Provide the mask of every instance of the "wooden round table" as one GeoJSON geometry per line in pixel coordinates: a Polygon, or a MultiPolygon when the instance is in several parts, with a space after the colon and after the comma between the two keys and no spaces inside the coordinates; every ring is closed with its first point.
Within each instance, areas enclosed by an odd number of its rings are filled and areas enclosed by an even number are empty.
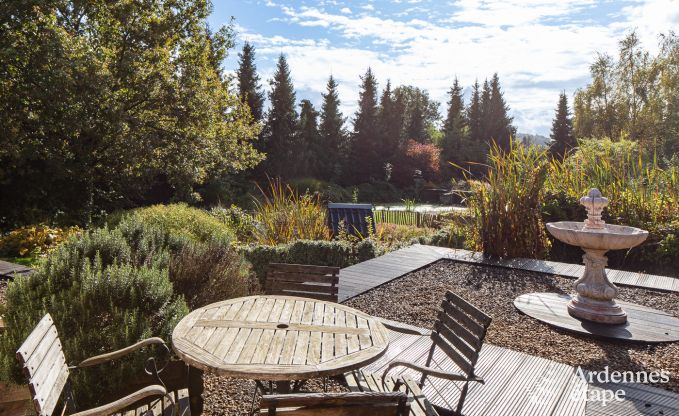
{"type": "Polygon", "coordinates": [[[378,359],[388,348],[388,334],[386,328],[376,319],[362,312],[340,304],[306,298],[267,295],[238,298],[212,304],[195,310],[181,320],[174,330],[172,336],[173,349],[184,362],[195,368],[224,376],[272,381],[304,380],[313,378],[337,375],[366,365],[378,359]]]}

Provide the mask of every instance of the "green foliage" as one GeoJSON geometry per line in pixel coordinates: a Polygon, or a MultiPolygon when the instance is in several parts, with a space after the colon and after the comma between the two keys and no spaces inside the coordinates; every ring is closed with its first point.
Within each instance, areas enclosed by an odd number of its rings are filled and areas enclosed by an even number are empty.
{"type": "Polygon", "coordinates": [[[347,148],[347,135],[343,126],[344,122],[344,117],[340,110],[341,101],[339,100],[338,85],[332,74],[328,80],[326,88],[326,93],[322,94],[323,102],[320,115],[320,123],[319,127],[320,139],[319,145],[314,155],[318,162],[318,168],[317,173],[321,179],[333,181],[339,180],[343,176],[342,168],[345,163],[347,148]]]}
{"type": "Polygon", "coordinates": [[[559,101],[552,127],[550,148],[549,147],[550,153],[553,157],[564,159],[562,158],[573,148],[578,146],[573,133],[572,121],[568,107],[567,95],[563,92],[559,96],[559,101]]]}
{"type": "Polygon", "coordinates": [[[295,157],[294,161],[288,165],[289,172],[296,176],[305,176],[311,174],[315,174],[323,170],[320,160],[314,156],[328,151],[328,149],[322,148],[322,144],[318,124],[318,113],[315,109],[311,101],[304,99],[300,105],[301,108],[299,122],[295,139],[292,150],[295,157]]]}
{"type": "Polygon", "coordinates": [[[355,244],[345,241],[324,241],[298,240],[289,244],[271,245],[256,245],[244,246],[240,248],[246,259],[252,264],[252,269],[262,282],[264,278],[266,266],[270,263],[275,262],[345,267],[361,262],[382,254],[382,249],[369,238],[355,244]]]}
{"type": "Polygon", "coordinates": [[[398,190],[394,184],[383,181],[375,181],[370,183],[362,183],[357,186],[358,195],[357,196],[357,201],[376,203],[382,202],[382,203],[398,201],[402,195],[401,191],[398,190]]]}
{"type": "MultiPolygon", "coordinates": [[[[51,314],[60,333],[65,354],[69,363],[78,362],[88,357],[128,346],[146,337],[157,336],[169,340],[172,329],[188,310],[183,300],[175,296],[166,270],[153,266],[137,266],[131,263],[132,256],[130,247],[119,230],[100,229],[83,235],[82,238],[72,237],[52,253],[41,267],[32,276],[16,279],[10,283],[6,294],[7,302],[0,310],[8,327],[6,332],[0,339],[0,358],[2,379],[25,382],[14,355],[16,350],[44,313],[51,314]]],[[[139,353],[110,365],[74,372],[71,378],[80,406],[86,406],[104,402],[109,396],[103,393],[117,390],[143,371],[144,353],[139,353]]]]}
{"type": "Polygon", "coordinates": [[[56,4],[46,1],[2,3],[2,15],[8,17],[0,27],[0,48],[3,52],[0,68],[0,159],[0,229],[35,222],[86,223],[105,212],[139,203],[171,199],[192,201],[199,197],[193,188],[213,178],[254,166],[262,158],[250,144],[260,128],[251,122],[248,110],[229,89],[229,82],[220,65],[234,42],[230,26],[211,33],[206,22],[212,5],[206,1],[183,1],[151,0],[146,2],[69,2],[56,4]]]}
{"type": "Polygon", "coordinates": [[[380,135],[378,122],[377,81],[371,69],[369,67],[366,72],[361,78],[361,83],[358,108],[354,118],[354,129],[351,141],[351,155],[347,165],[346,173],[351,183],[359,183],[375,178],[381,177],[381,169],[380,144],[378,139],[380,135]]]}
{"type": "Polygon", "coordinates": [[[254,241],[254,236],[256,225],[255,218],[250,214],[241,208],[233,204],[230,208],[220,207],[215,207],[210,210],[210,214],[226,225],[230,229],[234,231],[239,243],[249,243],[254,241]]]}
{"type": "Polygon", "coordinates": [[[0,236],[0,256],[9,257],[35,257],[45,254],[70,236],[80,231],[78,227],[59,228],[41,224],[37,225],[30,225],[21,227],[10,232],[5,235],[0,236]]]}
{"type": "Polygon", "coordinates": [[[297,160],[298,155],[294,154],[294,149],[292,145],[295,141],[295,136],[298,120],[298,115],[295,109],[295,94],[289,67],[284,55],[280,54],[278,61],[276,71],[273,78],[270,82],[271,90],[269,94],[270,108],[264,134],[264,146],[267,157],[265,164],[267,174],[276,177],[288,176],[288,170],[293,160],[297,160]]]}
{"type": "Polygon", "coordinates": [[[489,255],[508,257],[543,258],[547,255],[548,242],[544,225],[541,218],[542,194],[548,166],[544,151],[539,150],[535,147],[512,146],[509,152],[503,152],[498,146],[492,146],[489,158],[490,163],[486,182],[472,182],[473,193],[469,200],[469,205],[476,218],[475,232],[473,236],[475,248],[489,255]]]}
{"type": "Polygon", "coordinates": [[[239,98],[248,105],[254,121],[258,122],[262,120],[263,116],[264,92],[261,91],[260,78],[257,74],[255,60],[255,49],[253,45],[246,41],[243,46],[242,52],[239,55],[239,65],[237,71],[239,98]]]}
{"type": "Polygon", "coordinates": [[[113,216],[109,221],[109,225],[114,226],[127,220],[134,221],[153,227],[158,227],[176,238],[185,238],[192,241],[205,242],[211,241],[223,245],[228,245],[235,241],[234,232],[228,223],[223,222],[201,209],[191,207],[182,203],[177,204],[159,205],[135,209],[113,216]]]}
{"type": "Polygon", "coordinates": [[[322,201],[337,202],[349,202],[352,198],[351,190],[344,188],[337,184],[309,177],[305,177],[289,181],[289,185],[297,192],[300,194],[307,194],[318,195],[322,201]]]}
{"type": "Polygon", "coordinates": [[[679,170],[675,167],[663,169],[652,161],[646,161],[637,143],[627,140],[616,142],[607,139],[603,140],[580,140],[578,152],[564,161],[552,160],[545,188],[555,193],[563,193],[575,199],[585,195],[591,187],[596,187],[610,200],[607,210],[612,222],[641,227],[654,227],[655,225],[666,224],[679,217],[679,170]]]}
{"type": "Polygon", "coordinates": [[[283,185],[280,180],[269,180],[269,186],[266,192],[260,188],[261,194],[261,199],[256,201],[257,207],[255,217],[258,224],[255,230],[255,239],[261,244],[274,245],[300,239],[317,240],[330,240],[330,232],[327,226],[326,209],[321,205],[319,197],[306,194],[301,195],[288,185],[283,185]]]}
{"type": "Polygon", "coordinates": [[[643,151],[653,154],[671,156],[679,147],[679,77],[677,69],[679,62],[679,37],[673,32],[660,36],[658,52],[654,57],[642,48],[640,40],[635,32],[630,32],[619,44],[619,56],[617,61],[607,54],[600,54],[596,60],[590,67],[592,82],[576,92],[574,104],[574,125],[576,137],[581,138],[589,137],[618,139],[625,138],[638,142],[643,151]]]}

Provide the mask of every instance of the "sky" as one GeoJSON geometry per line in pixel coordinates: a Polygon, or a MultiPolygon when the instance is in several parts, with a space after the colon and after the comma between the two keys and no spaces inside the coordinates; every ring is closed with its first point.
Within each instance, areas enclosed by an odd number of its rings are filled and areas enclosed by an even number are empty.
{"type": "Polygon", "coordinates": [[[265,91],[269,90],[268,80],[272,77],[278,56],[282,53],[287,57],[298,99],[310,99],[319,109],[329,74],[338,80],[343,112],[350,123],[357,106],[360,77],[370,66],[377,77],[380,89],[390,80],[393,85],[411,85],[426,89],[433,99],[441,103],[440,112],[445,115],[448,93],[456,76],[464,87],[467,100],[474,80],[482,81],[497,72],[516,127],[522,133],[548,135],[560,91],[566,91],[571,106],[574,92],[589,82],[589,66],[600,52],[617,56],[618,42],[632,30],[636,30],[644,47],[653,53],[657,50],[658,34],[679,29],[679,0],[626,0],[622,1],[564,0],[456,0],[375,0],[343,1],[213,0],[214,10],[208,22],[214,28],[227,24],[233,16],[238,43],[223,65],[228,72],[236,69],[242,41],[248,41],[256,47],[256,63],[265,91]]]}

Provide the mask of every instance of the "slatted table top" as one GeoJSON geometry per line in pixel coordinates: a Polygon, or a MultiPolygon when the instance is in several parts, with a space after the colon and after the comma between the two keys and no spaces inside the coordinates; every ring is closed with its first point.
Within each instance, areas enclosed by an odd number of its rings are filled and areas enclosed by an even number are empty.
{"type": "Polygon", "coordinates": [[[387,330],[378,320],[360,311],[336,303],[299,297],[266,295],[238,298],[212,304],[195,310],[181,320],[173,331],[172,342],[175,352],[188,364],[203,370],[225,376],[277,381],[297,380],[336,375],[361,367],[378,359],[386,351],[389,341],[387,330]]]}

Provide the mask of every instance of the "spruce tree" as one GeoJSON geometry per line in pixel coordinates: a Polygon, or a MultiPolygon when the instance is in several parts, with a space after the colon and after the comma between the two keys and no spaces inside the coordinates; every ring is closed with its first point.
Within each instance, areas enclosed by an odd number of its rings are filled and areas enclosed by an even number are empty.
{"type": "Polygon", "coordinates": [[[400,145],[402,125],[403,123],[403,112],[400,103],[395,100],[390,81],[388,81],[383,91],[380,99],[379,114],[379,126],[382,138],[382,152],[384,155],[383,163],[391,162],[400,145]]]}
{"type": "Polygon", "coordinates": [[[481,129],[481,122],[482,118],[481,109],[481,104],[480,87],[477,79],[473,85],[471,98],[467,112],[467,118],[470,132],[469,137],[472,142],[478,143],[483,140],[481,129]]]}
{"type": "Polygon", "coordinates": [[[447,162],[460,162],[459,156],[463,141],[465,137],[465,129],[467,122],[464,111],[464,104],[462,94],[463,90],[459,83],[456,77],[449,93],[450,97],[449,105],[446,119],[444,123],[443,131],[442,150],[441,154],[443,165],[447,166],[447,162]]]}
{"type": "Polygon", "coordinates": [[[425,143],[428,138],[424,117],[423,105],[421,101],[417,99],[414,104],[411,113],[410,111],[409,123],[407,129],[407,139],[412,139],[416,141],[421,143],[425,143]]]}
{"type": "Polygon", "coordinates": [[[577,145],[573,132],[572,120],[569,111],[567,98],[565,91],[560,94],[555,116],[552,126],[550,148],[549,147],[550,152],[553,157],[563,158],[569,151],[577,145]]]}
{"type": "Polygon", "coordinates": [[[508,115],[509,108],[504,99],[501,89],[498,74],[494,73],[490,83],[490,99],[486,116],[486,123],[487,129],[486,134],[489,140],[494,141],[499,147],[505,151],[509,151],[511,145],[510,141],[515,134],[515,128],[511,125],[513,118],[508,115]]]}
{"type": "Polygon", "coordinates": [[[492,116],[491,111],[491,92],[490,85],[487,79],[484,81],[481,93],[480,108],[480,137],[481,141],[485,143],[489,143],[490,135],[490,121],[492,116]]]}
{"type": "Polygon", "coordinates": [[[295,159],[299,162],[290,168],[295,172],[297,176],[303,176],[316,175],[319,170],[318,158],[316,156],[328,150],[323,149],[321,145],[320,135],[318,125],[318,114],[313,105],[308,99],[303,99],[300,105],[301,108],[295,150],[295,159]]]}
{"type": "Polygon", "coordinates": [[[263,116],[264,92],[261,89],[260,78],[256,71],[255,58],[255,49],[253,45],[246,41],[243,46],[242,52],[239,55],[239,63],[237,71],[238,86],[239,96],[249,107],[254,120],[258,122],[262,120],[263,116]]]}
{"type": "Polygon", "coordinates": [[[355,116],[354,123],[354,131],[352,137],[352,144],[351,159],[349,162],[351,166],[351,172],[350,179],[355,183],[368,182],[371,177],[375,178],[380,177],[381,172],[381,167],[379,163],[379,152],[378,143],[379,130],[377,120],[378,107],[377,104],[377,82],[370,67],[361,78],[362,81],[359,96],[358,109],[355,116]]]}
{"type": "Polygon", "coordinates": [[[272,89],[269,94],[271,108],[269,112],[265,134],[266,172],[272,176],[279,177],[288,172],[288,167],[291,163],[295,163],[297,155],[294,154],[295,147],[295,137],[298,115],[295,109],[295,94],[288,65],[285,57],[282,53],[278,60],[276,72],[270,83],[272,89]]]}
{"type": "Polygon", "coordinates": [[[321,147],[314,153],[314,157],[318,160],[317,171],[317,175],[324,180],[336,181],[341,177],[343,162],[346,156],[346,133],[343,126],[344,122],[344,118],[339,109],[341,104],[337,89],[337,83],[332,75],[328,78],[326,94],[322,94],[323,102],[320,117],[320,139],[321,147]]]}

